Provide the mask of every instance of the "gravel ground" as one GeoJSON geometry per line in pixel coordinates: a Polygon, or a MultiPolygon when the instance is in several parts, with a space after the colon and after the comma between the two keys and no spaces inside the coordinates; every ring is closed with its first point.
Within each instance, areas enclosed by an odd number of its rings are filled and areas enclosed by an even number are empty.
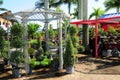
{"type": "MultiPolygon", "coordinates": [[[[24,75],[20,78],[12,78],[11,75],[11,71],[9,68],[8,71],[2,73],[1,71],[0,74],[0,80],[7,80],[5,79],[14,80],[37,80],[35,79],[40,80],[120,80],[120,60],[119,58],[115,58],[105,59],[107,58],[99,59],[101,58],[96,59],[88,56],[83,55],[79,54],[81,55],[78,55],[78,62],[76,64],[75,68],[75,72],[72,74],[66,74],[64,69],[61,73],[62,74],[59,74],[55,72],[51,72],[49,68],[46,68],[37,70],[33,70],[33,74],[28,76],[24,75]]],[[[24,71],[23,72],[24,74],[24,71]]]]}

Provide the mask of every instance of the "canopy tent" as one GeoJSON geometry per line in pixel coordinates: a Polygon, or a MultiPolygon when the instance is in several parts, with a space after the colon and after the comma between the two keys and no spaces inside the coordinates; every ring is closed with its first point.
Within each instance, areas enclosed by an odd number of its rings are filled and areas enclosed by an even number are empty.
{"type": "Polygon", "coordinates": [[[116,24],[116,25],[120,24],[120,13],[111,13],[113,14],[108,14],[102,15],[99,19],[91,20],[82,20],[70,22],[70,24],[75,24],[76,26],[84,24],[93,25],[95,25],[95,49],[96,47],[95,51],[96,59],[98,56],[98,24],[105,24],[103,23],[110,24],[116,24]]]}

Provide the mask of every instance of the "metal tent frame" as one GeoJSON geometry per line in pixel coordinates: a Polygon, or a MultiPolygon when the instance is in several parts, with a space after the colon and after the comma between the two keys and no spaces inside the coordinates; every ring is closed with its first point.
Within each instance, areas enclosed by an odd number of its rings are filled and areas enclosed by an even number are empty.
{"type": "Polygon", "coordinates": [[[103,23],[111,23],[111,24],[117,24],[117,25],[120,24],[120,13],[112,13],[112,14],[106,14],[101,16],[99,19],[95,19],[95,20],[79,20],[79,21],[73,21],[73,22],[70,22],[70,24],[75,24],[77,27],[78,25],[82,25],[82,24],[94,25],[95,26],[95,47],[96,49],[95,50],[96,59],[98,57],[98,25],[103,23]],[[116,14],[115,16],[114,14],[116,14]],[[112,15],[112,16],[109,16],[112,15]],[[114,15],[114,16],[113,15],[114,15]]]}

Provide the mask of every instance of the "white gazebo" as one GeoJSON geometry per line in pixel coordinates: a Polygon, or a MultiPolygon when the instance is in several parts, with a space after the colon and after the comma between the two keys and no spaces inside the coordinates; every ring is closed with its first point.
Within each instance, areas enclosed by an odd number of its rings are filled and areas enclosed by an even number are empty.
{"type": "MultiPolygon", "coordinates": [[[[40,8],[33,8],[35,9],[31,9],[27,10],[14,13],[14,15],[18,18],[19,16],[19,19],[22,23],[25,29],[24,35],[23,40],[24,38],[25,44],[23,50],[23,51],[25,54],[25,63],[26,73],[28,73],[29,68],[28,64],[29,66],[28,61],[28,43],[27,39],[28,41],[27,37],[28,39],[27,35],[28,37],[27,28],[27,22],[32,21],[38,21],[43,22],[45,23],[44,28],[45,26],[46,38],[46,49],[49,50],[49,44],[48,46],[49,37],[48,26],[49,22],[53,21],[54,20],[58,20],[59,22],[59,42],[60,40],[59,45],[59,70],[63,69],[63,54],[62,39],[62,20],[64,20],[69,19],[69,15],[62,12],[57,12],[53,10],[40,8]]],[[[66,34],[64,35],[67,35],[67,29],[65,25],[65,32],[66,34]]]]}

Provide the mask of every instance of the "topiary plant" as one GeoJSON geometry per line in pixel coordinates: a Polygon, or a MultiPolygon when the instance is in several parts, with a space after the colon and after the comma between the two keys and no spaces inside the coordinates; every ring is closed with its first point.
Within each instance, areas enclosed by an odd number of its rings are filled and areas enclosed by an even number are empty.
{"type": "Polygon", "coordinates": [[[70,66],[74,66],[75,62],[75,56],[74,51],[74,47],[72,43],[72,41],[70,36],[69,34],[68,39],[66,46],[66,50],[64,56],[64,64],[66,67],[70,66]]]}
{"type": "Polygon", "coordinates": [[[24,59],[24,57],[22,56],[24,56],[22,52],[20,51],[13,51],[10,56],[11,57],[10,60],[12,63],[13,64],[17,66],[23,63],[24,59]]]}

